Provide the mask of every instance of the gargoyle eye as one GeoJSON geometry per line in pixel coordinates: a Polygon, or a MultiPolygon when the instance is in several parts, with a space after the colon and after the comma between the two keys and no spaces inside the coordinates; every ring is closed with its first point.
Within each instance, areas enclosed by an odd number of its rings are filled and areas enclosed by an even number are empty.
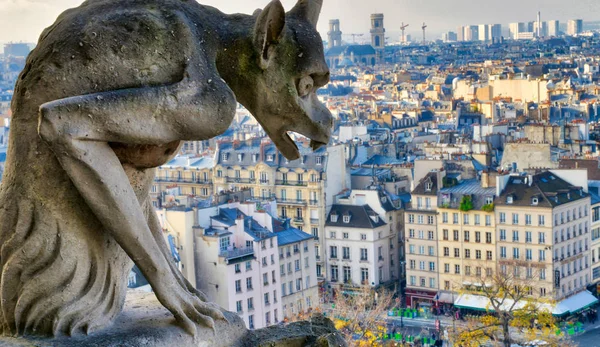
{"type": "Polygon", "coordinates": [[[312,77],[310,76],[305,76],[299,80],[297,90],[298,88],[298,94],[300,97],[304,97],[310,94],[314,89],[314,81],[312,77]]]}

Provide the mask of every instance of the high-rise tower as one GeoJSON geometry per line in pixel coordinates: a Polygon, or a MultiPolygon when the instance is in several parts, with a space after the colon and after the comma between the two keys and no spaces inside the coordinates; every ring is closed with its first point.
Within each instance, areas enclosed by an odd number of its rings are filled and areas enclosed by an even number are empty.
{"type": "Polygon", "coordinates": [[[377,55],[377,62],[381,63],[383,60],[385,45],[385,37],[384,18],[384,14],[372,14],[371,17],[371,32],[370,30],[372,40],[371,44],[375,50],[377,55]]]}
{"type": "Polygon", "coordinates": [[[334,47],[338,47],[342,45],[342,33],[340,29],[340,23],[339,19],[333,19],[329,21],[329,27],[330,29],[328,33],[328,48],[330,49],[334,47]]]}

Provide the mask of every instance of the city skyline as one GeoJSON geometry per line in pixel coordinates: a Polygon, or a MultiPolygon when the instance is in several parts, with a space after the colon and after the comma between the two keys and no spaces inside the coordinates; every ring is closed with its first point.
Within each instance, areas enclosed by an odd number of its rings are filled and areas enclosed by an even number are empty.
{"type": "MultiPolygon", "coordinates": [[[[411,24],[406,30],[406,35],[420,36],[420,28],[422,21],[428,24],[428,38],[439,38],[442,33],[449,31],[455,31],[458,26],[482,24],[501,24],[503,28],[507,28],[510,22],[535,21],[538,10],[542,12],[542,21],[557,19],[564,23],[569,19],[582,19],[586,21],[600,20],[600,3],[593,0],[583,0],[576,4],[568,4],[563,1],[553,0],[544,2],[537,0],[524,3],[511,0],[501,2],[488,0],[479,3],[476,10],[468,0],[447,1],[433,0],[426,3],[410,0],[395,1],[389,0],[380,0],[373,2],[367,2],[355,0],[325,0],[318,29],[325,40],[328,29],[328,19],[340,19],[344,40],[350,41],[349,33],[367,34],[370,27],[370,13],[381,13],[385,14],[385,24],[390,42],[398,41],[400,22],[411,24]]],[[[42,30],[52,24],[58,15],[65,10],[79,5],[81,0],[1,0],[0,5],[0,43],[15,42],[36,42],[42,30]]],[[[211,6],[217,6],[226,13],[252,13],[255,9],[264,7],[269,1],[263,0],[229,1],[215,0],[204,0],[199,2],[211,6]]],[[[295,4],[296,0],[281,0],[287,11],[295,4]]]]}

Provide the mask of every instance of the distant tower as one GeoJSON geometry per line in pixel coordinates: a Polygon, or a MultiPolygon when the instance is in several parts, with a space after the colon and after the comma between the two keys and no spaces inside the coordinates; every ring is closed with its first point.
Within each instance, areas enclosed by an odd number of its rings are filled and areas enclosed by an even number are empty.
{"type": "Polygon", "coordinates": [[[542,36],[542,28],[541,17],[541,13],[542,12],[538,11],[537,18],[537,28],[536,35],[538,38],[542,36]]]}
{"type": "Polygon", "coordinates": [[[342,33],[340,29],[340,23],[339,19],[333,19],[329,21],[329,26],[330,30],[328,33],[328,48],[330,49],[334,47],[337,47],[341,46],[342,42],[342,33]]]}
{"type": "Polygon", "coordinates": [[[370,31],[372,39],[371,44],[375,50],[377,55],[377,62],[380,63],[383,61],[385,45],[385,37],[384,18],[384,14],[372,14],[371,17],[371,31],[370,31]]]}

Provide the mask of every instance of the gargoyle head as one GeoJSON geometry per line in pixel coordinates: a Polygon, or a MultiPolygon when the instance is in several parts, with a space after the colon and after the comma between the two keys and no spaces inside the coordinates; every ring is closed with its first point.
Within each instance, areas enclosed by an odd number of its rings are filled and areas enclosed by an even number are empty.
{"type": "Polygon", "coordinates": [[[330,112],[317,98],[316,90],[329,82],[329,69],[325,61],[323,43],[316,27],[323,0],[299,0],[295,7],[286,14],[280,0],[273,0],[262,10],[255,13],[255,23],[253,37],[253,44],[260,68],[260,73],[254,78],[255,94],[250,110],[283,155],[290,160],[299,158],[298,148],[288,134],[289,130],[311,138],[311,147],[315,150],[329,142],[333,118],[330,112]]]}

